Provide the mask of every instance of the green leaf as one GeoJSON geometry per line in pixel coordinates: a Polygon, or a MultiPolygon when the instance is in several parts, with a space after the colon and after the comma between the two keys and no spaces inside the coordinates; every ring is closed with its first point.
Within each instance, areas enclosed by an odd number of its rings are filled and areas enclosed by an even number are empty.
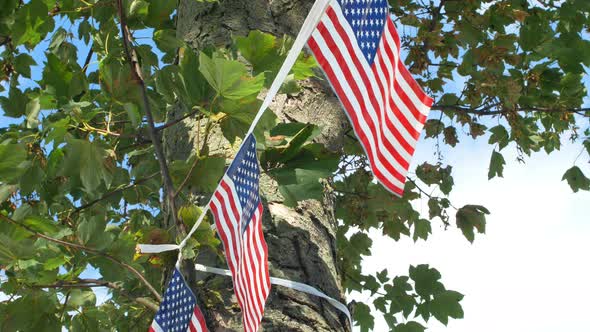
{"type": "Polygon", "coordinates": [[[439,120],[435,119],[428,119],[426,122],[424,127],[426,135],[427,138],[432,137],[436,137],[442,133],[445,127],[443,123],[439,120]]]}
{"type": "Polygon", "coordinates": [[[90,40],[91,35],[92,27],[88,21],[89,20],[84,20],[79,24],[78,31],[78,35],[79,39],[83,40],[85,44],[88,44],[90,40]]]}
{"type": "Polygon", "coordinates": [[[419,239],[427,240],[427,239],[430,233],[431,235],[432,230],[430,221],[425,219],[418,219],[413,223],[414,229],[413,239],[415,242],[419,239]]]}
{"type": "Polygon", "coordinates": [[[99,63],[100,82],[102,87],[102,91],[108,93],[108,95],[118,101],[124,102],[127,101],[136,101],[139,105],[139,94],[140,92],[139,87],[135,81],[128,65],[120,62],[120,61],[111,57],[104,57],[99,63]]]}
{"type": "Polygon", "coordinates": [[[444,142],[449,145],[453,147],[455,147],[459,141],[457,135],[456,128],[451,126],[449,126],[444,129],[443,135],[444,133],[444,142]]]}
{"type": "Polygon", "coordinates": [[[284,163],[296,157],[300,152],[305,143],[310,141],[322,132],[319,127],[311,124],[295,123],[280,124],[271,130],[270,134],[272,139],[281,139],[283,144],[271,147],[267,149],[261,158],[264,162],[277,163],[284,163]]]}
{"type": "Polygon", "coordinates": [[[68,303],[68,307],[72,309],[77,309],[78,307],[89,306],[94,306],[96,303],[96,295],[92,290],[88,289],[72,289],[70,292],[70,297],[68,303]]]}
{"type": "Polygon", "coordinates": [[[141,123],[142,119],[142,115],[140,111],[138,106],[133,103],[126,103],[122,105],[126,112],[128,117],[132,124],[134,128],[138,128],[141,123]]]}
{"type": "Polygon", "coordinates": [[[26,161],[27,157],[27,151],[24,145],[20,144],[14,144],[7,141],[0,143],[0,182],[4,183],[13,184],[26,170],[30,164],[26,161]]]}
{"type": "Polygon", "coordinates": [[[486,221],[485,215],[490,214],[489,210],[482,206],[478,205],[466,205],[458,210],[456,214],[456,224],[458,228],[460,228],[465,237],[472,243],[475,237],[475,230],[481,234],[485,233],[486,221]]]}
{"type": "Polygon", "coordinates": [[[562,181],[566,179],[571,188],[574,192],[578,192],[579,190],[583,190],[590,191],[590,179],[586,177],[580,168],[574,165],[573,167],[566,171],[562,178],[562,181]]]}
{"type": "Polygon", "coordinates": [[[25,110],[26,116],[27,128],[36,128],[38,127],[40,123],[38,119],[39,114],[41,109],[39,98],[34,98],[28,102],[26,108],[26,112],[25,110]]]}
{"type": "Polygon", "coordinates": [[[27,259],[32,258],[34,254],[34,250],[32,241],[28,239],[15,239],[7,234],[0,234],[0,264],[5,265],[13,263],[17,260],[27,259]]]}
{"type": "Polygon", "coordinates": [[[172,1],[168,1],[150,0],[149,2],[148,15],[145,22],[151,26],[157,27],[161,27],[166,26],[166,23],[170,21],[170,17],[174,10],[177,9],[177,4],[172,1]]]}
{"type": "Polygon", "coordinates": [[[406,323],[402,323],[396,326],[396,328],[392,331],[399,332],[423,332],[427,329],[424,326],[414,321],[410,321],[406,323]]]}
{"type": "MultiPolygon", "coordinates": [[[[267,87],[272,81],[278,72],[293,42],[289,37],[279,39],[270,34],[257,31],[251,31],[247,37],[235,37],[236,45],[241,54],[252,66],[254,74],[265,73],[267,87]]],[[[313,68],[317,67],[317,64],[312,56],[301,53],[291,70],[291,75],[294,80],[302,80],[306,78],[314,76],[313,68]]],[[[291,81],[290,86],[292,91],[297,85],[295,81],[291,81]]]]}
{"type": "Polygon", "coordinates": [[[450,290],[446,290],[443,292],[435,295],[433,300],[429,303],[429,308],[433,316],[438,320],[445,325],[447,325],[449,317],[457,319],[463,318],[464,315],[463,310],[459,302],[463,299],[463,295],[455,291],[450,290]]]}
{"type": "Polygon", "coordinates": [[[30,48],[39,43],[49,31],[53,30],[54,22],[53,18],[48,15],[49,10],[44,1],[30,1],[22,6],[17,12],[14,25],[12,38],[15,46],[22,44],[26,44],[30,48]]]}
{"type": "Polygon", "coordinates": [[[29,78],[31,78],[31,68],[29,67],[36,65],[35,61],[30,55],[26,53],[22,53],[15,57],[14,62],[14,66],[16,71],[23,76],[29,78]]]}
{"type": "Polygon", "coordinates": [[[211,59],[205,54],[201,52],[199,60],[200,65],[199,69],[207,81],[219,96],[231,99],[239,99],[259,93],[263,86],[264,80],[263,74],[253,77],[249,76],[245,65],[237,61],[229,60],[223,58],[218,55],[214,55],[211,59]]]}
{"type": "Polygon", "coordinates": [[[51,258],[46,260],[43,264],[43,268],[46,270],[50,271],[58,268],[63,265],[70,260],[69,259],[69,258],[65,256],[56,256],[58,257],[51,258]]]}
{"type": "Polygon", "coordinates": [[[106,226],[106,221],[104,216],[96,215],[98,216],[88,217],[84,218],[79,224],[76,230],[76,235],[80,240],[82,244],[87,245],[94,248],[98,250],[102,250],[106,248],[111,245],[113,239],[112,234],[105,232],[106,226]]]}
{"type": "MultiPolygon", "coordinates": [[[[228,116],[222,118],[220,125],[224,136],[232,145],[238,137],[243,138],[253,121],[262,102],[254,97],[250,97],[237,100],[224,99],[220,105],[220,110],[228,116]]],[[[264,142],[264,132],[275,126],[277,118],[274,112],[267,109],[263,114],[254,131],[254,135],[259,143],[264,142]]]]}
{"type": "Polygon", "coordinates": [[[451,174],[452,172],[452,166],[448,166],[443,168],[441,165],[435,165],[424,163],[416,168],[416,174],[420,180],[429,185],[437,184],[442,192],[448,195],[452,189],[452,187],[454,184],[454,180],[451,174]]]}
{"type": "Polygon", "coordinates": [[[15,88],[11,88],[9,92],[8,97],[0,96],[0,104],[4,111],[4,115],[9,117],[18,118],[25,114],[26,110],[26,106],[28,102],[28,99],[26,95],[22,93],[19,89],[15,88]]]}
{"type": "Polygon", "coordinates": [[[488,179],[492,179],[496,176],[503,177],[503,172],[504,166],[506,163],[502,155],[498,152],[494,150],[492,154],[489,169],[488,175],[488,179]]]}
{"type": "Polygon", "coordinates": [[[388,273],[387,269],[385,269],[380,272],[376,273],[376,276],[380,283],[387,283],[389,280],[388,273]]]}
{"type": "Polygon", "coordinates": [[[175,52],[179,48],[184,46],[184,42],[176,37],[176,33],[175,30],[169,29],[165,29],[163,30],[159,30],[154,33],[154,41],[158,47],[163,51],[169,53],[175,52]]]}
{"type": "Polygon", "coordinates": [[[33,290],[29,291],[21,291],[22,296],[7,304],[7,308],[0,326],[1,330],[14,331],[57,331],[61,330],[56,314],[58,310],[59,301],[58,301],[54,291],[33,290]]]}
{"type": "Polygon", "coordinates": [[[273,74],[277,72],[284,58],[280,53],[279,55],[280,49],[277,48],[276,37],[270,34],[264,33],[260,31],[250,31],[248,36],[244,37],[239,36],[235,38],[236,45],[241,54],[252,66],[255,73],[262,73],[266,71],[272,72],[273,74]]]}
{"type": "Polygon", "coordinates": [[[191,109],[192,103],[186,88],[184,78],[180,72],[178,66],[170,65],[164,67],[156,73],[156,85],[158,92],[164,96],[164,100],[169,104],[174,104],[177,99],[183,102],[187,108],[191,109]]]}
{"type": "Polygon", "coordinates": [[[374,328],[374,317],[372,316],[370,307],[363,303],[356,302],[354,307],[353,318],[357,326],[360,326],[360,330],[363,332],[366,332],[374,328]]]}
{"type": "Polygon", "coordinates": [[[186,161],[181,161],[177,160],[172,162],[170,166],[172,176],[175,187],[179,186],[185,178],[189,175],[186,189],[193,190],[200,192],[213,192],[216,188],[224,173],[225,162],[225,158],[221,157],[209,157],[198,160],[190,175],[189,174],[188,174],[194,162],[194,157],[186,161]]]}
{"type": "Polygon", "coordinates": [[[108,189],[113,178],[114,168],[113,162],[110,157],[110,153],[100,146],[98,142],[71,138],[66,139],[67,144],[65,148],[65,157],[63,161],[63,167],[60,173],[63,176],[78,176],[84,188],[89,193],[93,193],[103,182],[108,189]]]}
{"type": "Polygon", "coordinates": [[[3,202],[4,202],[12,195],[16,192],[18,188],[16,185],[11,185],[4,184],[0,185],[0,203],[3,202]]]}
{"type": "Polygon", "coordinates": [[[178,210],[178,215],[185,225],[187,225],[187,228],[191,229],[202,213],[202,209],[199,207],[193,204],[188,204],[190,205],[185,205],[180,207],[178,210]]]}
{"type": "Polygon", "coordinates": [[[488,143],[491,144],[495,144],[497,143],[499,147],[499,150],[501,150],[508,145],[509,141],[509,134],[505,127],[501,125],[498,125],[494,127],[489,129],[489,132],[492,133],[489,139],[488,143]]]}
{"type": "Polygon", "coordinates": [[[415,282],[415,289],[417,294],[424,298],[428,298],[432,295],[437,294],[444,290],[444,286],[439,281],[441,277],[440,273],[436,269],[428,267],[430,266],[423,264],[415,267],[410,265],[409,274],[410,278],[415,282]]]}
{"type": "Polygon", "coordinates": [[[201,72],[199,70],[200,65],[199,62],[199,58],[195,52],[190,48],[186,48],[181,59],[179,66],[181,75],[182,75],[187,93],[191,99],[193,105],[197,105],[210,98],[211,89],[201,72]]]}
{"type": "Polygon", "coordinates": [[[58,103],[58,105],[63,105],[68,103],[72,97],[80,95],[82,92],[87,90],[88,83],[84,74],[77,68],[70,66],[63,62],[55,55],[51,53],[47,53],[47,60],[43,72],[43,78],[42,83],[47,91],[54,96],[58,103]]]}
{"type": "Polygon", "coordinates": [[[585,148],[588,154],[590,155],[590,139],[586,139],[583,143],[583,145],[585,148]]]}
{"type": "Polygon", "coordinates": [[[336,170],[338,163],[338,159],[331,159],[327,160],[316,160],[302,161],[296,164],[272,170],[267,173],[279,183],[279,190],[284,199],[284,204],[288,206],[296,206],[298,201],[309,199],[321,199],[323,192],[323,186],[320,182],[320,179],[328,177],[332,172],[336,170]]]}
{"type": "Polygon", "coordinates": [[[55,222],[45,217],[40,216],[36,215],[29,215],[23,220],[23,224],[40,233],[48,235],[54,235],[59,231],[59,227],[55,223],[55,222]]]}

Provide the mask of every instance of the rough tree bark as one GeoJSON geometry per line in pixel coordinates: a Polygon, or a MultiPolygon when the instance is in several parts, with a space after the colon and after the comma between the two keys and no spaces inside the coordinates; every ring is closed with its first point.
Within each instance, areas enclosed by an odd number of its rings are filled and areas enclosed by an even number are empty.
{"type": "MultiPolygon", "coordinates": [[[[281,277],[310,284],[337,299],[343,300],[343,291],[337,262],[335,241],[336,223],[333,212],[333,197],[327,184],[323,201],[309,200],[302,202],[295,209],[285,206],[276,184],[264,174],[261,183],[265,211],[263,221],[265,236],[269,249],[271,276],[281,277]]],[[[214,3],[202,3],[192,0],[182,0],[179,5],[177,27],[179,36],[197,50],[212,44],[218,47],[228,45],[232,35],[245,35],[252,30],[259,30],[281,36],[285,34],[296,35],[313,1],[309,0],[224,0],[214,3]]],[[[321,299],[277,286],[273,286],[262,323],[262,331],[348,331],[348,325],[345,316],[321,299]]],[[[323,126],[323,133],[317,140],[335,152],[342,149],[343,136],[348,128],[348,124],[335,97],[321,80],[310,80],[303,83],[303,92],[296,98],[279,95],[271,107],[280,120],[286,122],[295,121],[323,126]]],[[[240,311],[233,293],[230,278],[200,273],[197,277],[199,282],[193,285],[203,305],[208,326],[213,331],[242,331],[240,311]]],[[[187,119],[181,125],[167,131],[164,138],[169,159],[186,159],[192,150],[198,149],[195,136],[202,128],[195,120],[187,119]]],[[[214,148],[227,149],[228,145],[219,132],[214,132],[209,141],[210,154],[220,153],[214,148]]],[[[201,253],[197,259],[201,263],[222,266],[213,254],[201,253]]],[[[193,193],[196,200],[203,203],[202,193],[193,193]]],[[[169,113],[170,118],[177,116],[178,111],[169,113]]]]}

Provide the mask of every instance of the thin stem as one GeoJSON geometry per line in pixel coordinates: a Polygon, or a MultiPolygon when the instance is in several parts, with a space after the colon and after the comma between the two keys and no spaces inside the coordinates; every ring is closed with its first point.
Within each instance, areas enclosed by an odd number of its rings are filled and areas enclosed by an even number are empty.
{"type": "Polygon", "coordinates": [[[195,160],[191,166],[187,174],[175,193],[174,195],[176,198],[188,182],[191,176],[199,161],[199,157],[195,157],[195,160]]]}
{"type": "Polygon", "coordinates": [[[93,45],[91,42],[90,48],[87,54],[84,64],[82,68],[84,74],[85,74],[88,67],[91,59],[93,55],[93,45]]]}
{"type": "Polygon", "coordinates": [[[139,185],[153,178],[159,174],[161,172],[157,172],[147,177],[137,180],[133,183],[119,189],[107,193],[101,197],[85,204],[79,207],[73,212],[74,214],[79,212],[82,210],[92,206],[98,203],[115,195],[116,194],[124,191],[139,185]]]}
{"type": "MultiPolygon", "coordinates": [[[[38,284],[32,285],[28,285],[29,287],[38,288],[82,288],[105,287],[116,290],[121,294],[126,297],[136,302],[145,306],[152,311],[157,312],[158,306],[147,298],[134,296],[123,290],[121,286],[115,283],[97,279],[79,279],[74,282],[68,282],[60,281],[54,284],[50,284],[42,285],[38,284]]],[[[68,292],[66,296],[66,303],[64,303],[64,309],[67,302],[70,292],[68,292]]]]}
{"type": "Polygon", "coordinates": [[[65,241],[57,239],[47,235],[37,232],[28,226],[14,220],[0,213],[0,219],[15,225],[24,229],[36,237],[67,247],[73,248],[99,256],[103,257],[121,266],[137,276],[139,280],[143,283],[158,300],[161,301],[161,296],[158,292],[140,272],[128,264],[121,261],[113,256],[83,245],[65,241]]]}
{"type": "MultiPolygon", "coordinates": [[[[489,111],[488,109],[499,105],[492,105],[487,107],[481,108],[474,108],[457,105],[442,105],[436,104],[431,107],[431,110],[446,111],[451,111],[461,113],[473,114],[478,115],[496,115],[505,114],[510,111],[504,110],[489,111]]],[[[557,109],[537,107],[522,107],[515,110],[518,112],[526,112],[524,111],[532,112],[559,113],[574,113],[585,116],[584,112],[590,111],[590,108],[581,108],[561,109],[557,109]]]]}
{"type": "Polygon", "coordinates": [[[157,131],[161,131],[175,125],[196,114],[200,111],[198,108],[186,114],[181,117],[170,121],[165,124],[160,126],[156,128],[157,131]]]}
{"type": "Polygon", "coordinates": [[[149,127],[148,133],[154,145],[155,152],[160,168],[171,214],[178,231],[183,237],[186,233],[186,226],[178,220],[177,211],[174,194],[175,192],[173,184],[160,140],[158,132],[155,126],[150,103],[147,94],[147,89],[141,73],[141,69],[138,61],[138,57],[134,49],[130,45],[132,42],[132,38],[126,22],[126,18],[123,8],[122,0],[117,0],[120,22],[120,26],[125,54],[130,65],[132,74],[141,88],[142,99],[149,127]]]}

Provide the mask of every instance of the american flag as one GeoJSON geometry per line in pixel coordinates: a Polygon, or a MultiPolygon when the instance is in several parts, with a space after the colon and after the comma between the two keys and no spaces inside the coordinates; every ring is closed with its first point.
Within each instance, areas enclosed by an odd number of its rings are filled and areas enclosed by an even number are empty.
{"type": "Polygon", "coordinates": [[[162,302],[149,330],[149,332],[179,332],[177,331],[203,332],[208,331],[206,325],[204,317],[196,303],[196,299],[191,290],[186,283],[179,270],[175,267],[173,275],[169,283],[162,302]]]}
{"type": "Polygon", "coordinates": [[[261,223],[262,219],[262,206],[259,194],[259,177],[260,173],[256,153],[256,141],[253,135],[249,135],[246,139],[212,197],[210,207],[215,219],[216,226],[224,246],[226,259],[232,275],[234,290],[239,304],[242,310],[243,323],[245,331],[257,331],[263,315],[265,303],[270,291],[270,281],[268,267],[268,255],[267,246],[263,236],[261,223]]]}
{"type": "Polygon", "coordinates": [[[398,196],[402,195],[408,169],[417,142],[433,101],[418,85],[400,59],[400,39],[388,12],[387,0],[332,0],[317,27],[308,41],[308,45],[323,70],[344,107],[357,136],[367,155],[374,175],[386,188],[398,196]]]}

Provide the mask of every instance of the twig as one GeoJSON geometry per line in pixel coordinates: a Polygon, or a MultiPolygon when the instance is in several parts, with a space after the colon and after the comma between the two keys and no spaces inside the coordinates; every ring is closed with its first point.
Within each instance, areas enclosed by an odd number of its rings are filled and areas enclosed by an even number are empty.
{"type": "MultiPolygon", "coordinates": [[[[123,290],[121,286],[115,283],[103,280],[93,279],[79,279],[74,282],[66,282],[60,281],[54,284],[41,285],[37,284],[28,286],[36,288],[82,288],[105,287],[110,288],[116,290],[124,296],[133,300],[138,303],[143,305],[156,313],[159,307],[154,303],[148,299],[143,297],[136,297],[123,290]]],[[[70,293],[66,294],[66,302],[68,297],[70,293]]],[[[64,305],[65,308],[65,302],[64,305]]]]}
{"type": "Polygon", "coordinates": [[[62,308],[61,314],[60,316],[60,320],[63,320],[64,315],[66,310],[67,304],[69,300],[71,293],[69,290],[66,294],[62,308]]]}
{"type": "Polygon", "coordinates": [[[198,108],[188,113],[181,117],[170,121],[165,124],[160,126],[156,128],[156,131],[160,131],[168,128],[198,113],[200,111],[198,108]]]}
{"type": "MultiPolygon", "coordinates": [[[[440,16],[441,16],[441,12],[446,0],[441,0],[436,8],[431,8],[432,16],[426,35],[428,35],[432,33],[436,27],[437,22],[440,16]]],[[[428,58],[428,51],[430,47],[428,38],[419,49],[424,56],[424,58],[428,58]]],[[[415,61],[410,68],[410,72],[415,67],[416,63],[415,61]]],[[[428,60],[424,61],[429,62],[428,60]]]]}
{"type": "Polygon", "coordinates": [[[83,73],[85,74],[88,67],[91,59],[93,55],[93,43],[91,43],[90,48],[87,54],[84,64],[82,68],[83,73]]]}
{"type": "MultiPolygon", "coordinates": [[[[484,109],[473,108],[457,105],[442,105],[436,104],[431,107],[431,110],[446,111],[452,111],[454,112],[472,114],[485,116],[486,115],[494,115],[505,114],[510,111],[505,110],[487,111],[490,107],[482,108],[484,109]]],[[[555,109],[536,107],[522,107],[515,110],[518,112],[526,112],[524,111],[533,112],[558,113],[574,113],[579,114],[585,116],[582,112],[586,112],[590,111],[590,108],[555,109]]]]}
{"type": "Polygon", "coordinates": [[[150,104],[147,94],[147,89],[141,73],[141,69],[138,61],[138,57],[135,51],[130,45],[133,41],[127,25],[125,15],[123,8],[122,0],[117,0],[118,9],[120,20],[120,25],[124,50],[133,75],[140,86],[145,111],[148,122],[149,128],[148,132],[154,145],[156,156],[160,167],[164,185],[168,200],[168,205],[171,211],[172,218],[179,232],[183,237],[186,233],[186,226],[178,220],[176,205],[174,196],[175,192],[161,143],[158,137],[158,132],[155,126],[150,104]]]}
{"type": "Polygon", "coordinates": [[[177,197],[184,187],[186,185],[199,161],[198,155],[196,158],[195,156],[195,160],[191,166],[187,174],[175,193],[174,196],[177,197]]]}
{"type": "Polygon", "coordinates": [[[157,172],[147,177],[135,181],[135,182],[124,187],[107,193],[101,197],[85,204],[75,209],[73,213],[77,213],[84,209],[85,209],[108,198],[109,198],[116,194],[126,190],[134,187],[148,181],[158,175],[161,172],[157,172]]]}
{"type": "Polygon", "coordinates": [[[141,282],[145,285],[156,298],[161,301],[161,296],[158,292],[140,272],[128,264],[121,261],[115,257],[92,248],[79,244],[60,240],[38,232],[28,226],[14,220],[0,213],[0,219],[22,228],[29,232],[36,237],[44,239],[48,241],[68,247],[73,248],[97,255],[105,258],[121,266],[137,276],[141,282]]]}

